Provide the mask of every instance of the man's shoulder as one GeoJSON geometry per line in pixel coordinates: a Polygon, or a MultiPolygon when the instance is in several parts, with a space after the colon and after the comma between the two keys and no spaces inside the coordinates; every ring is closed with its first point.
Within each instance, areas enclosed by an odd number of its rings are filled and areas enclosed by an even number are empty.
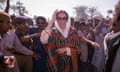
{"type": "Polygon", "coordinates": [[[15,30],[9,30],[7,33],[7,35],[11,38],[15,38],[16,34],[15,35],[15,30]]]}
{"type": "Polygon", "coordinates": [[[112,45],[114,43],[118,40],[120,40],[120,33],[110,33],[106,35],[106,39],[109,43],[110,41],[112,45]]]}
{"type": "Polygon", "coordinates": [[[15,34],[15,30],[10,30],[6,33],[10,35],[11,35],[15,34]]]}
{"type": "Polygon", "coordinates": [[[106,34],[105,37],[105,38],[110,39],[113,37],[113,33],[111,32],[110,32],[106,34]]]}

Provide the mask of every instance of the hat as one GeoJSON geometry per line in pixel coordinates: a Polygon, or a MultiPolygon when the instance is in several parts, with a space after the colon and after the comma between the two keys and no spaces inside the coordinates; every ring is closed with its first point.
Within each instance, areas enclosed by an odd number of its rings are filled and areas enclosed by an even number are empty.
{"type": "Polygon", "coordinates": [[[27,17],[23,16],[19,16],[15,17],[15,18],[13,22],[15,23],[13,24],[23,24],[27,22],[27,17]]]}
{"type": "Polygon", "coordinates": [[[9,20],[10,19],[10,15],[8,13],[0,11],[0,20],[2,21],[9,20]]]}
{"type": "Polygon", "coordinates": [[[93,16],[93,18],[98,20],[102,20],[103,17],[101,16],[103,15],[97,14],[93,16]]]}

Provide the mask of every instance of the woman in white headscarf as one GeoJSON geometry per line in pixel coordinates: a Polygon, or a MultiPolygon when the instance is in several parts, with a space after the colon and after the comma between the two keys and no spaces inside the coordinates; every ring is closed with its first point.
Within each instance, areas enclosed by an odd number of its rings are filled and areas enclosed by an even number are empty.
{"type": "MultiPolygon", "coordinates": [[[[72,27],[70,21],[71,23],[69,16],[66,11],[62,10],[58,11],[56,10],[51,21],[49,23],[45,30],[43,30],[42,34],[41,32],[41,36],[40,39],[43,44],[47,44],[46,50],[47,56],[47,72],[78,72],[78,57],[80,53],[80,42],[82,38],[79,37],[75,28],[72,27]],[[53,23],[55,23],[54,27],[53,24],[53,23]]],[[[99,46],[94,42],[90,41],[86,39],[86,41],[87,41],[95,46],[99,46]]]]}
{"type": "Polygon", "coordinates": [[[47,72],[71,72],[69,71],[74,72],[78,72],[78,65],[77,65],[78,63],[77,58],[80,53],[80,45],[79,38],[77,34],[77,30],[76,32],[75,29],[71,27],[70,23],[70,19],[67,13],[63,10],[59,11],[55,11],[54,16],[53,14],[53,18],[50,23],[44,31],[42,32],[41,37],[41,42],[44,44],[48,44],[47,49],[46,47],[47,59],[47,72]],[[54,22],[55,24],[56,25],[51,28],[48,27],[51,27],[53,24],[54,22]]]}

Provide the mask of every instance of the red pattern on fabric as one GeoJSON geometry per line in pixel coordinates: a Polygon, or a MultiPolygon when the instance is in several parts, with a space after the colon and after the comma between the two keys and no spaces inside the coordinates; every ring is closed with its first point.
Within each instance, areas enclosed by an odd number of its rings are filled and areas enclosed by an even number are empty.
{"type": "MultiPolygon", "coordinates": [[[[51,31],[51,35],[54,39],[55,38],[59,40],[56,42],[55,42],[51,40],[51,42],[49,42],[47,47],[48,59],[47,61],[48,67],[53,66],[56,64],[57,64],[58,60],[58,57],[60,57],[56,54],[52,55],[54,56],[48,54],[51,53],[52,49],[54,53],[54,49],[55,50],[59,48],[67,47],[71,48],[71,52],[72,54],[71,59],[73,66],[72,65],[74,72],[78,72],[78,60],[77,62],[78,58],[77,60],[77,55],[80,54],[80,46],[76,44],[76,45],[71,43],[71,40],[74,40],[78,42],[79,44],[80,40],[78,36],[76,31],[76,35],[74,32],[75,30],[71,28],[70,29],[70,30],[68,38],[65,38],[60,34],[56,31],[58,30],[53,30],[57,32],[52,32],[51,31]],[[69,43],[62,44],[62,42],[60,42],[60,40],[66,41],[69,43]],[[78,52],[75,51],[76,49],[77,51],[78,52]]],[[[71,70],[69,65],[65,65],[67,66],[63,69],[64,70],[59,72],[70,72],[70,70],[71,70]]],[[[61,66],[60,69],[62,68],[61,66]]],[[[50,72],[49,69],[48,71],[50,72]]],[[[59,68],[58,69],[59,71],[59,68]]]]}

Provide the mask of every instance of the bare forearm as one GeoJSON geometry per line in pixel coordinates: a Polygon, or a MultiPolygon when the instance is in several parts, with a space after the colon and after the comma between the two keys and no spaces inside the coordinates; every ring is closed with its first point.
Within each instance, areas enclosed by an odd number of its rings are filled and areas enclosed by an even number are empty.
{"type": "Polygon", "coordinates": [[[81,41],[84,43],[88,43],[92,45],[94,42],[84,37],[82,37],[81,41]]]}
{"type": "Polygon", "coordinates": [[[29,35],[31,39],[32,38],[40,37],[40,33],[37,33],[29,35]]]}

